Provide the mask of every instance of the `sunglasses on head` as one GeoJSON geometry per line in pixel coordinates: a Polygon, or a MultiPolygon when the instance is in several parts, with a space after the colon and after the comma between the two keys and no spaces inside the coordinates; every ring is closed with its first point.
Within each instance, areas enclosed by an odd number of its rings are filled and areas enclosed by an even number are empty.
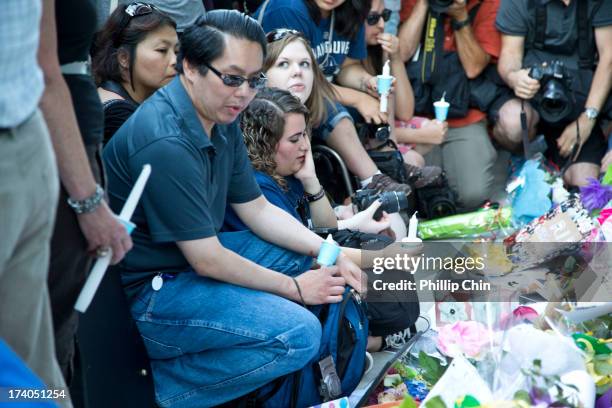
{"type": "Polygon", "coordinates": [[[379,21],[381,17],[385,23],[386,22],[390,19],[391,15],[391,10],[387,9],[384,9],[381,13],[377,13],[375,12],[369,13],[366,19],[367,24],[373,26],[377,24],[379,21]]]}
{"type": "Polygon", "coordinates": [[[154,5],[146,3],[140,2],[135,2],[130,4],[126,7],[125,11],[131,18],[135,17],[149,14],[155,11],[159,11],[154,5]]]}
{"type": "Polygon", "coordinates": [[[293,29],[282,28],[276,29],[271,31],[266,34],[266,38],[268,43],[272,43],[283,39],[290,35],[298,36],[303,38],[303,34],[299,31],[293,29]]]}
{"type": "Polygon", "coordinates": [[[119,41],[125,29],[133,18],[142,16],[150,14],[154,12],[161,12],[158,8],[153,5],[147,3],[139,2],[135,2],[130,4],[125,8],[125,12],[129,17],[123,21],[119,27],[116,32],[115,43],[116,47],[120,45],[119,41]]]}
{"type": "Polygon", "coordinates": [[[239,87],[246,81],[251,89],[258,90],[262,89],[266,86],[267,78],[265,74],[261,73],[253,77],[249,78],[245,78],[239,75],[225,74],[212,67],[210,64],[204,63],[204,65],[212,71],[216,75],[222,80],[223,84],[229,87],[239,87]]]}

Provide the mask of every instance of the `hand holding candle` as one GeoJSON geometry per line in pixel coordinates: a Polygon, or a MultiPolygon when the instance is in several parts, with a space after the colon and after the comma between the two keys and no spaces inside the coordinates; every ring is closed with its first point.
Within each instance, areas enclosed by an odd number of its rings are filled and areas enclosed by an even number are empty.
{"type": "Polygon", "coordinates": [[[444,92],[444,93],[439,101],[434,102],[434,108],[436,119],[441,122],[445,122],[447,118],[450,105],[445,99],[445,96],[446,92],[444,92]]]}
{"type": "MultiPolygon", "coordinates": [[[[80,294],[75,304],[75,309],[83,314],[87,310],[100,284],[105,272],[109,265],[112,257],[112,250],[105,256],[98,258],[80,294]]],[[[118,217],[121,222],[125,225],[129,234],[133,229],[133,225],[130,220],[142,194],[151,172],[151,166],[146,163],[143,168],[118,217]]]]}
{"type": "Polygon", "coordinates": [[[388,101],[388,97],[394,77],[390,73],[390,69],[389,60],[387,60],[383,67],[382,75],[377,75],[377,89],[380,96],[380,112],[385,113],[387,112],[388,101]]]}
{"type": "Polygon", "coordinates": [[[335,264],[337,258],[340,253],[341,249],[335,242],[331,234],[329,234],[327,238],[321,245],[317,259],[317,263],[322,266],[331,266],[335,264]]]}

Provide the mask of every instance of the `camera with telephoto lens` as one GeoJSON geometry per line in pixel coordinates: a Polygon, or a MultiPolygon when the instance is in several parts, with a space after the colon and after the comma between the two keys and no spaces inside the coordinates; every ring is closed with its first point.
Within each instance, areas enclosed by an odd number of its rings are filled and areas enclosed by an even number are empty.
{"type": "Polygon", "coordinates": [[[373,189],[361,189],[356,192],[352,199],[352,201],[359,211],[362,211],[366,209],[377,199],[383,203],[381,205],[376,211],[372,217],[377,221],[381,219],[383,211],[389,213],[395,213],[407,209],[409,205],[407,197],[404,193],[397,191],[390,191],[378,193],[373,189]]]}
{"type": "Polygon", "coordinates": [[[538,111],[544,121],[554,124],[560,122],[570,119],[575,107],[575,103],[571,88],[571,77],[563,62],[559,61],[553,61],[550,63],[545,62],[540,65],[535,65],[531,67],[529,74],[530,77],[539,81],[541,86],[537,94],[535,95],[534,100],[539,108],[538,111]]]}
{"type": "Polygon", "coordinates": [[[453,2],[453,0],[429,0],[429,7],[432,11],[440,13],[444,13],[451,6],[453,2]]]}
{"type": "Polygon", "coordinates": [[[443,172],[435,181],[422,188],[416,189],[416,195],[417,207],[419,212],[419,216],[428,219],[433,219],[453,215],[457,213],[457,194],[450,188],[446,176],[443,172]]]}

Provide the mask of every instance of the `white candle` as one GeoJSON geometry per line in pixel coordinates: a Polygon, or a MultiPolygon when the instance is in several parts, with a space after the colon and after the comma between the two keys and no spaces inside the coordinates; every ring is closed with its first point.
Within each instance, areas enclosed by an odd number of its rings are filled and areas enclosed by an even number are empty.
{"type": "Polygon", "coordinates": [[[388,99],[387,94],[382,94],[380,98],[379,109],[381,113],[386,113],[388,108],[388,99]]]}
{"type": "MultiPolygon", "coordinates": [[[[105,256],[98,258],[85,284],[82,289],[76,302],[74,308],[81,313],[85,313],[91,302],[103,278],[105,272],[109,265],[112,258],[112,250],[105,256]]],[[[151,172],[151,166],[147,163],[143,168],[122,209],[119,215],[119,219],[129,222],[132,215],[142,194],[151,172]]]]}
{"type": "Polygon", "coordinates": [[[388,60],[387,60],[384,65],[383,68],[382,75],[386,77],[390,76],[390,64],[389,66],[390,61],[388,60]]]}
{"type": "Polygon", "coordinates": [[[408,236],[402,239],[401,241],[404,242],[422,242],[422,240],[421,239],[417,237],[418,224],[418,220],[416,216],[417,212],[415,211],[410,219],[408,229],[408,236]]]}

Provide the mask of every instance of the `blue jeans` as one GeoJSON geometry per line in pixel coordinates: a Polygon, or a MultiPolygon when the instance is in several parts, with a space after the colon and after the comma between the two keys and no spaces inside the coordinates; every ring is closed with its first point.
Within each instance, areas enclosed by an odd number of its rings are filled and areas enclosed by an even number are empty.
{"type": "MultiPolygon", "coordinates": [[[[160,291],[153,291],[150,285],[145,285],[132,303],[131,310],[143,339],[151,361],[157,403],[163,407],[207,407],[227,402],[256,389],[279,377],[302,368],[317,353],[321,336],[321,328],[318,319],[309,311],[293,302],[278,296],[222,282],[197,275],[192,269],[165,280],[160,291]]],[[[274,267],[277,271],[290,274],[299,274],[309,267],[310,261],[307,257],[285,250],[261,240],[250,232],[220,233],[218,237],[224,246],[267,267],[274,267]]]]}

